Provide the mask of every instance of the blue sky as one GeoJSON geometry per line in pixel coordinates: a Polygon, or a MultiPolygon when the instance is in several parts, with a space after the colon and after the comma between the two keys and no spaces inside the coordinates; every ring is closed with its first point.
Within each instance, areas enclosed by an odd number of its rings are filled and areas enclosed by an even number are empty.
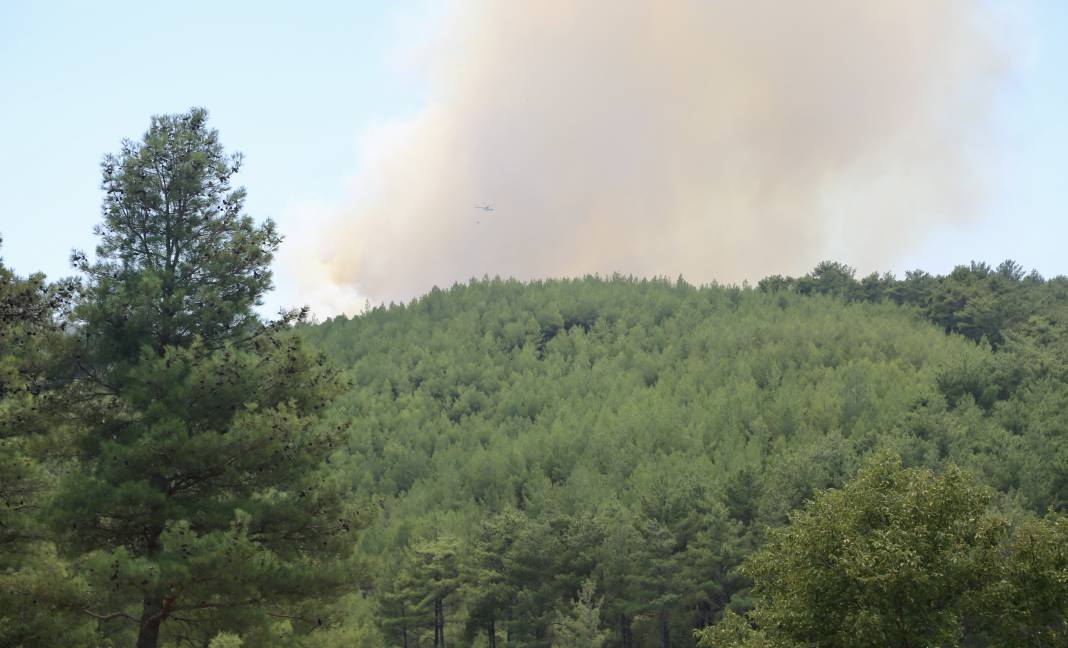
{"type": "Polygon", "coordinates": [[[272,217],[288,230],[300,226],[285,217],[294,205],[307,201],[334,201],[345,191],[345,181],[357,165],[357,139],[365,126],[413,110],[420,100],[420,79],[398,73],[394,52],[397,42],[418,31],[427,9],[420,2],[336,2],[321,4],[282,2],[15,2],[0,2],[0,195],[5,197],[0,213],[1,256],[21,274],[41,270],[54,277],[70,273],[67,261],[71,248],[93,249],[92,227],[100,220],[99,162],[106,152],[116,151],[122,138],[138,138],[147,128],[149,116],[204,105],[228,150],[244,152],[246,163],[237,180],[249,190],[248,211],[257,218],[272,217]]]}
{"type": "Polygon", "coordinates": [[[1009,257],[1048,276],[1068,273],[1068,255],[1065,248],[1068,241],[1068,2],[1053,0],[1026,4],[1028,11],[1020,13],[1024,32],[1031,36],[1022,44],[1016,72],[1006,84],[1000,97],[994,137],[999,138],[1001,157],[997,170],[995,194],[988,209],[967,226],[937,231],[912,254],[902,259],[901,268],[918,267],[943,273],[954,265],[974,259],[996,263],[1009,257]]]}
{"type": "MultiPolygon", "coordinates": [[[[149,115],[207,106],[227,148],[245,153],[247,165],[238,180],[249,189],[249,213],[278,220],[284,232],[299,232],[299,205],[341,201],[360,162],[358,140],[370,127],[417,111],[425,101],[425,79],[403,64],[402,44],[416,44],[433,29],[440,4],[413,1],[311,2],[31,2],[9,0],[0,4],[0,230],[4,242],[0,255],[21,274],[41,270],[54,277],[67,274],[70,248],[93,248],[92,226],[99,221],[99,160],[125,137],[137,138],[145,129],[149,115]]],[[[1026,37],[1014,75],[1003,87],[993,131],[1000,152],[996,193],[985,209],[963,226],[936,230],[890,269],[899,272],[915,267],[941,272],[972,259],[996,262],[1011,257],[1048,275],[1068,274],[1068,257],[1063,250],[1068,237],[1068,72],[1068,1],[1034,2],[1021,12],[1026,37]]]]}

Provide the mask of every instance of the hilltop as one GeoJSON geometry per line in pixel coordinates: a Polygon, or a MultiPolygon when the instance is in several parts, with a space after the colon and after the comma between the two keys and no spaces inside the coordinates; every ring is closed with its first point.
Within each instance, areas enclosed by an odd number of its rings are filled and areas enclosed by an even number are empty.
{"type": "Polygon", "coordinates": [[[348,488],[378,514],[361,539],[361,552],[374,566],[374,581],[367,584],[378,628],[396,646],[438,626],[452,638],[485,642],[496,633],[527,645],[545,645],[555,618],[574,600],[586,578],[595,582],[610,645],[688,645],[692,630],[711,623],[727,608],[747,609],[749,582],[735,569],[789,513],[822,489],[841,486],[854,476],[866,457],[882,449],[901,456],[906,466],[962,466],[1002,494],[1002,506],[1020,516],[1066,506],[1066,484],[1064,321],[1068,281],[1027,275],[1009,261],[996,269],[973,263],[942,278],[915,272],[900,281],[886,275],[855,279],[850,268],[829,262],[802,278],[771,277],[755,287],[691,286],[684,282],[613,277],[524,283],[495,279],[435,290],[412,303],[375,308],[355,318],[338,317],[302,330],[302,335],[344,369],[351,386],[327,414],[327,425],[349,424],[348,445],[332,458],[348,488]]]}

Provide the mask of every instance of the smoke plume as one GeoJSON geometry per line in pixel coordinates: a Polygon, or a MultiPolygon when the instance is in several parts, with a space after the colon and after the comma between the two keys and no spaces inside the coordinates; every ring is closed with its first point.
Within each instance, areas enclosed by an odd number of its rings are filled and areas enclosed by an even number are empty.
{"type": "Polygon", "coordinates": [[[933,227],[969,217],[984,198],[983,164],[993,98],[1006,70],[1006,45],[995,40],[995,18],[983,0],[822,0],[807,3],[770,0],[539,0],[535,2],[456,0],[426,58],[430,100],[422,113],[379,130],[368,142],[351,203],[334,215],[310,254],[322,261],[308,283],[376,302],[410,298],[432,288],[489,274],[530,278],[616,272],[727,282],[805,271],[827,255],[870,268],[885,268],[910,243],[933,227]],[[475,208],[491,202],[492,213],[475,208]]]}

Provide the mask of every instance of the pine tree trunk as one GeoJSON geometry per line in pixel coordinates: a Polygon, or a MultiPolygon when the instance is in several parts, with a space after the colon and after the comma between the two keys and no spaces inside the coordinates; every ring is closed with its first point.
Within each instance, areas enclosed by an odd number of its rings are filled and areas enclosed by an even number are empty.
{"type": "Polygon", "coordinates": [[[401,622],[402,640],[403,648],[409,648],[407,628],[407,612],[403,601],[400,605],[402,624],[401,622]]]}
{"type": "Polygon", "coordinates": [[[143,600],[143,608],[136,648],[158,648],[160,626],[162,622],[163,600],[161,596],[148,593],[143,600]]]}
{"type": "Polygon", "coordinates": [[[662,610],[660,613],[660,648],[670,648],[670,631],[668,614],[666,610],[662,610]]]}
{"type": "Polygon", "coordinates": [[[440,630],[438,622],[438,612],[437,603],[435,600],[434,607],[434,648],[439,648],[440,644],[440,630]]]}
{"type": "Polygon", "coordinates": [[[633,639],[633,635],[631,627],[631,620],[626,614],[621,614],[619,618],[621,642],[621,648],[633,648],[634,644],[633,639]]]}
{"type": "Polygon", "coordinates": [[[438,615],[440,631],[441,644],[441,648],[445,648],[445,637],[444,633],[445,625],[444,618],[443,599],[439,599],[438,604],[438,615]]]}
{"type": "Polygon", "coordinates": [[[495,620],[491,619],[488,626],[489,648],[496,648],[497,644],[496,639],[495,620]]]}
{"type": "MultiPolygon", "coordinates": [[[[136,648],[157,648],[159,643],[160,627],[167,613],[165,606],[167,602],[162,594],[155,592],[146,592],[143,599],[143,606],[136,648]]],[[[161,524],[151,526],[147,531],[146,544],[146,554],[150,559],[155,557],[159,552],[161,548],[160,538],[163,528],[161,524]]],[[[154,486],[165,489],[166,483],[161,475],[153,475],[151,480],[154,486]]],[[[154,508],[151,513],[155,514],[158,511],[154,508]]]]}

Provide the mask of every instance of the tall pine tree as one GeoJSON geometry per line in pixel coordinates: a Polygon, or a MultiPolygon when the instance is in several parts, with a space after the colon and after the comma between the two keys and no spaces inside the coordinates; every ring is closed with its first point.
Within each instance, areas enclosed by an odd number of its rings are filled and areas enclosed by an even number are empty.
{"type": "Polygon", "coordinates": [[[126,620],[136,632],[138,648],[156,647],[174,626],[182,637],[210,638],[222,630],[256,633],[280,616],[299,627],[322,624],[307,599],[328,595],[348,579],[346,566],[359,516],[344,505],[341,485],[322,469],[341,432],[318,424],[318,413],[340,390],[339,378],[322,357],[308,352],[288,329],[302,314],[291,311],[272,323],[263,323],[254,310],[272,285],[269,265],[281,239],[271,221],[258,226],[244,211],[245,191],[230,184],[242,157],[225,153],[202,108],[182,114],[155,117],[141,141],[124,141],[120,153],[103,159],[103,221],[95,230],[100,240],[94,260],[76,251],[72,262],[87,277],[82,300],[75,312],[79,348],[73,360],[79,371],[75,414],[81,426],[76,450],[81,468],[63,480],[51,511],[53,524],[94,585],[100,609],[89,611],[100,619],[126,620]]]}

